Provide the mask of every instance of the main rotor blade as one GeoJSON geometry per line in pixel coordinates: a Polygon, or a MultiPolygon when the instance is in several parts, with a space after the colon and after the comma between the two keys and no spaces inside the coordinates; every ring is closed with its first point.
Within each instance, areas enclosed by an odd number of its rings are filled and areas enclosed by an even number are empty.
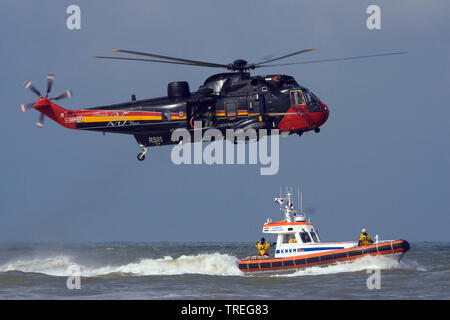
{"type": "Polygon", "coordinates": [[[46,95],[45,97],[47,98],[51,90],[52,85],[54,80],[54,75],[52,74],[47,74],[47,86],[46,95]]]}
{"type": "Polygon", "coordinates": [[[369,55],[358,56],[339,58],[325,59],[308,61],[300,62],[287,63],[275,64],[260,66],[256,66],[257,68],[262,67],[272,67],[285,66],[292,65],[307,64],[324,62],[343,61],[357,59],[385,56],[396,55],[406,54],[409,52],[395,52],[393,53],[388,53],[369,55]]]}
{"type": "Polygon", "coordinates": [[[191,64],[196,65],[206,66],[213,67],[220,67],[227,68],[227,65],[223,64],[212,63],[208,62],[193,60],[186,59],[160,55],[149,53],[141,52],[126,50],[119,49],[115,49],[112,51],[118,52],[147,56],[162,59],[173,61],[182,62],[191,64]]]}
{"type": "Polygon", "coordinates": [[[33,86],[30,81],[25,81],[24,86],[26,89],[30,90],[40,97],[41,97],[41,95],[40,91],[33,87],[33,86]]]}
{"type": "Polygon", "coordinates": [[[257,67],[261,65],[266,63],[275,61],[283,59],[296,55],[307,52],[317,50],[314,48],[310,48],[306,49],[294,52],[280,57],[268,60],[255,64],[256,68],[257,67]]]}
{"type": "MultiPolygon", "coordinates": [[[[189,63],[170,61],[156,60],[150,59],[130,58],[121,57],[101,56],[93,56],[93,58],[102,59],[108,59],[123,60],[136,61],[153,62],[157,62],[171,64],[188,65],[192,66],[209,67],[219,68],[218,66],[214,66],[204,65],[189,63]]],[[[219,67],[222,68],[222,66],[219,67]]]]}

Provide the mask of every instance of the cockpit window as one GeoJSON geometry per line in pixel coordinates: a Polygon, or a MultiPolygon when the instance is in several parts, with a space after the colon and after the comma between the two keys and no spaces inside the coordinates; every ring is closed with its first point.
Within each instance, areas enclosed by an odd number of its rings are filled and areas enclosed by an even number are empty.
{"type": "Polygon", "coordinates": [[[320,112],[322,111],[322,107],[320,103],[320,101],[312,92],[308,90],[304,90],[304,95],[307,105],[308,110],[311,112],[320,112]]]}
{"type": "Polygon", "coordinates": [[[283,85],[296,86],[298,86],[298,84],[294,78],[290,76],[283,76],[281,80],[283,85]]]}
{"type": "Polygon", "coordinates": [[[315,94],[310,91],[309,92],[315,100],[321,101],[320,100],[315,94]]]}
{"type": "Polygon", "coordinates": [[[308,103],[315,101],[318,101],[319,100],[312,92],[308,90],[304,90],[304,95],[307,102],[308,103]]]}
{"type": "Polygon", "coordinates": [[[313,93],[309,90],[303,90],[305,98],[308,102],[311,101],[320,101],[320,99],[313,93]]]}
{"type": "Polygon", "coordinates": [[[307,104],[308,111],[312,113],[317,112],[322,112],[322,108],[319,102],[317,101],[313,101],[307,104]]]}
{"type": "Polygon", "coordinates": [[[310,104],[308,103],[312,102],[312,98],[309,94],[308,91],[305,90],[304,95],[306,102],[306,103],[310,104]]]}

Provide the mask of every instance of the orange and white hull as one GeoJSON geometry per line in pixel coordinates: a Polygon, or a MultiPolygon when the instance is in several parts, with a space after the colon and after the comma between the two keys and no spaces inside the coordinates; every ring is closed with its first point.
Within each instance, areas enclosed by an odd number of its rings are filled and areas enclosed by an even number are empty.
{"type": "Polygon", "coordinates": [[[323,251],[319,253],[309,254],[303,254],[289,257],[279,258],[271,258],[257,257],[256,259],[250,258],[242,259],[238,261],[239,269],[243,272],[274,272],[294,271],[297,269],[305,268],[314,266],[327,265],[339,262],[351,261],[368,255],[373,256],[381,255],[386,256],[393,256],[399,259],[409,250],[410,246],[408,242],[404,240],[391,241],[359,247],[346,248],[337,250],[323,251]]]}

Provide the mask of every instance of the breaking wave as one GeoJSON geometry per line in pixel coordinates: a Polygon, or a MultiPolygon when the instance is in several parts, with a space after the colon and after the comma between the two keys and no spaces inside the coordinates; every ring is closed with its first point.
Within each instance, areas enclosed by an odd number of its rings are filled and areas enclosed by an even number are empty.
{"type": "Polygon", "coordinates": [[[157,259],[141,259],[140,261],[117,266],[88,267],[78,264],[69,257],[65,256],[57,256],[40,259],[24,260],[20,260],[0,266],[0,272],[15,271],[41,273],[53,276],[71,276],[71,267],[75,265],[79,266],[81,271],[81,276],[88,277],[93,277],[111,274],[119,274],[139,276],[160,275],[202,274],[209,275],[242,275],[237,265],[237,258],[226,254],[214,253],[212,254],[183,255],[175,259],[171,256],[167,256],[157,259]]]}
{"type": "MultiPolygon", "coordinates": [[[[142,259],[138,261],[116,266],[112,265],[93,267],[81,265],[68,256],[57,256],[38,259],[24,260],[19,260],[0,266],[0,272],[15,271],[30,273],[40,273],[52,276],[70,276],[74,265],[79,266],[83,277],[99,277],[113,274],[125,276],[179,275],[190,274],[233,276],[248,276],[252,274],[243,274],[239,269],[237,263],[237,258],[227,254],[213,253],[211,254],[185,255],[175,258],[168,256],[156,259],[142,259]]],[[[316,266],[302,269],[286,274],[270,275],[274,276],[291,277],[302,276],[332,274],[364,271],[368,269],[404,269],[426,271],[414,261],[397,260],[391,257],[381,256],[366,256],[350,262],[340,262],[326,266],[316,266]]]]}
{"type": "Polygon", "coordinates": [[[214,253],[212,254],[183,255],[175,259],[170,256],[158,259],[143,259],[135,263],[131,263],[117,267],[109,266],[99,268],[90,271],[90,275],[99,275],[117,273],[139,275],[170,275],[193,274],[218,275],[237,275],[241,274],[237,265],[237,260],[235,257],[225,254],[214,253]]]}
{"type": "Polygon", "coordinates": [[[298,270],[290,274],[278,275],[281,276],[285,276],[289,277],[313,275],[335,274],[340,273],[365,271],[369,269],[376,270],[403,269],[427,271],[419,266],[415,261],[406,261],[403,259],[399,261],[396,258],[388,256],[365,256],[363,257],[352,261],[344,262],[337,262],[337,263],[325,266],[315,266],[298,270]]]}
{"type": "Polygon", "coordinates": [[[10,262],[4,265],[0,266],[0,272],[15,271],[19,271],[29,273],[42,273],[50,275],[59,276],[65,276],[67,273],[67,268],[70,266],[75,264],[69,257],[63,256],[55,256],[41,259],[21,260],[10,262]]]}

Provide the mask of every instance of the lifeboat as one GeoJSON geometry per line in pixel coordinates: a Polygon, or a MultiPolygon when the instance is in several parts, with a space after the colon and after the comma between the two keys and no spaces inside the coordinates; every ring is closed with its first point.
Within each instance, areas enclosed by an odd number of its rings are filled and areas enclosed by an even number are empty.
{"type": "Polygon", "coordinates": [[[285,220],[274,222],[270,219],[264,224],[262,230],[263,234],[273,234],[277,235],[277,239],[274,257],[264,256],[252,256],[241,259],[238,262],[239,269],[243,272],[292,272],[299,269],[315,266],[324,266],[332,264],[354,260],[366,256],[375,256],[379,255],[390,256],[395,259],[400,260],[404,254],[410,247],[408,242],[404,240],[389,240],[379,241],[376,235],[375,242],[364,246],[359,246],[357,241],[337,242],[321,242],[319,236],[318,232],[309,220],[307,222],[301,206],[298,213],[292,202],[292,193],[288,192],[285,198],[275,198],[275,202],[280,203],[280,209],[285,213],[285,220]]]}

